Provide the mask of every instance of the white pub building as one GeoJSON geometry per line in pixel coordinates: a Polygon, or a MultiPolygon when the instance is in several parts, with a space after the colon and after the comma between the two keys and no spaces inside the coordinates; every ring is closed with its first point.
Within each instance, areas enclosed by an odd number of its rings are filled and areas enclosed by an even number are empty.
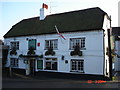
{"type": "Polygon", "coordinates": [[[103,76],[110,77],[111,71],[111,58],[109,53],[110,51],[109,33],[110,31],[110,19],[106,13],[98,7],[81,10],[68,12],[49,15],[46,15],[45,12],[47,11],[48,7],[43,5],[43,6],[40,10],[40,17],[37,17],[25,19],[19,22],[13,26],[12,27],[4,36],[5,40],[5,45],[7,45],[10,47],[9,49],[7,62],[6,67],[9,67],[19,69],[23,69],[26,71],[26,75],[29,75],[35,72],[45,71],[48,72],[66,73],[73,74],[82,74],[99,75],[103,76]]]}

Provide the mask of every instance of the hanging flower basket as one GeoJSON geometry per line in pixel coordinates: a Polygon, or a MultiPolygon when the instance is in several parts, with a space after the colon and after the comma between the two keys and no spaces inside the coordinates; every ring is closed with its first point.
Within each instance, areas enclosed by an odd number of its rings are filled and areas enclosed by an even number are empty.
{"type": "Polygon", "coordinates": [[[82,51],[80,51],[80,49],[79,45],[75,45],[77,46],[74,46],[74,51],[71,51],[70,54],[72,56],[76,55],[81,56],[83,55],[82,51]]]}
{"type": "Polygon", "coordinates": [[[43,58],[43,55],[40,55],[40,58],[43,58]]]}
{"type": "Polygon", "coordinates": [[[30,48],[27,54],[30,55],[35,55],[35,52],[33,47],[30,47],[30,48]]]}
{"type": "Polygon", "coordinates": [[[78,55],[78,56],[82,56],[82,51],[71,51],[70,54],[71,56],[78,55]]]}
{"type": "Polygon", "coordinates": [[[55,51],[53,51],[53,48],[49,47],[47,51],[46,50],[45,55],[53,55],[51,56],[55,55],[55,51]]]}
{"type": "Polygon", "coordinates": [[[23,54],[20,54],[19,57],[23,57],[23,54]]]}
{"type": "Polygon", "coordinates": [[[15,47],[14,46],[10,52],[10,55],[17,55],[17,52],[15,47]]]}

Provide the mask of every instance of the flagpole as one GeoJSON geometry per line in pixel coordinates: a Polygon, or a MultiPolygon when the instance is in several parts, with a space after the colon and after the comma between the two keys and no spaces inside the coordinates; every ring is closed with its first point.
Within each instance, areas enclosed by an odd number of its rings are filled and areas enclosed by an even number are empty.
{"type": "Polygon", "coordinates": [[[64,36],[63,35],[59,33],[57,26],[55,24],[55,28],[56,30],[58,35],[59,35],[65,40],[66,40],[64,36]]]}
{"type": "Polygon", "coordinates": [[[55,28],[57,32],[58,34],[59,32],[57,26],[55,24],[55,28]]]}

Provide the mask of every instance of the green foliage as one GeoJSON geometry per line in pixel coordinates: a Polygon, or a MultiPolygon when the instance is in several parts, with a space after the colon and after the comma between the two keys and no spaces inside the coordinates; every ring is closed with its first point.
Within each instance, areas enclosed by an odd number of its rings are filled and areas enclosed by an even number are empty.
{"type": "Polygon", "coordinates": [[[74,51],[71,51],[70,54],[72,56],[76,55],[81,56],[82,56],[82,51],[80,51],[80,49],[79,45],[75,45],[77,46],[74,46],[74,51]]]}
{"type": "Polygon", "coordinates": [[[53,55],[51,56],[55,55],[55,51],[53,51],[53,48],[49,47],[47,51],[46,50],[45,55],[53,55]]]}
{"type": "Polygon", "coordinates": [[[71,51],[70,55],[73,56],[75,55],[82,56],[82,51],[71,51]]]}
{"type": "Polygon", "coordinates": [[[33,47],[30,47],[28,53],[26,54],[31,55],[35,55],[35,52],[33,47]]]}
{"type": "Polygon", "coordinates": [[[43,55],[40,55],[40,58],[43,58],[43,55]]]}
{"type": "Polygon", "coordinates": [[[10,52],[10,55],[17,55],[16,48],[14,46],[10,52]]]}

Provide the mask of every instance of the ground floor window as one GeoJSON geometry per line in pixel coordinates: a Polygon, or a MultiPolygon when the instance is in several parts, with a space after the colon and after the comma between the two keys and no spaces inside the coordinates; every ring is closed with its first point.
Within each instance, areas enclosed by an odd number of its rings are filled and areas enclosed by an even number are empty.
{"type": "Polygon", "coordinates": [[[71,62],[71,71],[79,72],[83,72],[84,70],[84,60],[72,59],[71,62]]]}
{"type": "Polygon", "coordinates": [[[10,63],[11,67],[18,67],[18,59],[16,58],[10,58],[10,63]]]}
{"type": "Polygon", "coordinates": [[[57,70],[57,58],[46,58],[45,61],[45,69],[48,70],[57,70]]]}
{"type": "Polygon", "coordinates": [[[43,69],[43,60],[37,60],[37,69],[43,69]]]}

